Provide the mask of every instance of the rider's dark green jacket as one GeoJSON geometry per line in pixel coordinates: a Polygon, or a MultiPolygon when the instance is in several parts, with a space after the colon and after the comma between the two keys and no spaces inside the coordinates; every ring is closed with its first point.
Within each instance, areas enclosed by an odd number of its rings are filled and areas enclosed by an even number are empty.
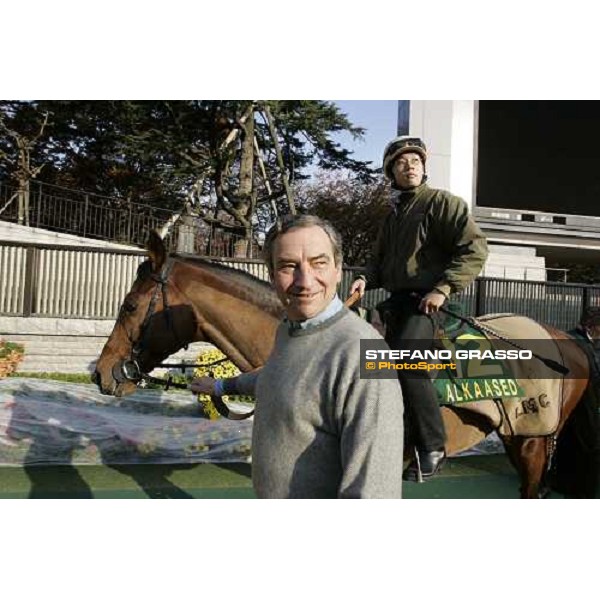
{"type": "Polygon", "coordinates": [[[428,292],[436,288],[448,295],[462,290],[474,280],[483,268],[488,252],[485,237],[471,216],[464,200],[444,190],[432,189],[424,183],[412,190],[396,192],[397,200],[394,208],[382,224],[367,265],[366,273],[367,289],[382,287],[391,292],[413,290],[428,292]]]}

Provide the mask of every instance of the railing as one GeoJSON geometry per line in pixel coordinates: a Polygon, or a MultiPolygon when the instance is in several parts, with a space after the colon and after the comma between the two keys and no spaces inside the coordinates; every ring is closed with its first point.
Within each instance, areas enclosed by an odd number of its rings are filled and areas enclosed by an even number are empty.
{"type": "Polygon", "coordinates": [[[127,203],[126,201],[90,193],[81,192],[39,182],[31,182],[26,210],[19,211],[19,188],[0,182],[0,219],[26,225],[103,240],[124,243],[143,245],[149,229],[159,228],[173,215],[173,211],[138,203],[127,203]]]}
{"type": "Polygon", "coordinates": [[[600,302],[600,287],[580,284],[523,281],[488,278],[480,278],[462,293],[456,296],[456,300],[463,305],[465,314],[477,315],[499,313],[515,313],[528,316],[540,322],[565,330],[572,328],[576,325],[584,309],[591,305],[597,306],[600,302]]]}
{"type": "MultiPolygon", "coordinates": [[[[0,182],[0,220],[101,240],[143,246],[151,229],[159,229],[175,215],[175,211],[139,203],[130,203],[124,200],[74,190],[34,181],[30,185],[27,205],[19,210],[20,192],[18,187],[0,182]]],[[[175,250],[219,257],[258,257],[258,252],[255,244],[248,246],[243,236],[221,229],[212,228],[199,218],[187,217],[176,222],[165,241],[171,250],[175,250]]]]}
{"type": "MultiPolygon", "coordinates": [[[[55,246],[0,242],[0,315],[75,318],[114,319],[125,295],[133,283],[138,265],[144,258],[144,252],[95,249],[75,249],[71,246],[55,246]]],[[[475,315],[512,312],[529,316],[541,322],[566,330],[575,326],[586,306],[600,306],[600,286],[481,278],[455,299],[462,303],[464,314],[475,315]]],[[[244,270],[261,279],[268,280],[268,271],[261,261],[249,259],[215,259],[230,266],[244,270]]],[[[340,295],[345,298],[352,282],[361,269],[346,266],[343,271],[340,295]]],[[[383,289],[368,292],[362,303],[363,308],[372,309],[388,295],[383,289]]]]}
{"type": "MultiPolygon", "coordinates": [[[[125,296],[134,282],[138,266],[146,258],[146,253],[140,250],[75,249],[71,246],[58,246],[1,241],[0,246],[0,315],[6,316],[114,319],[125,296]]],[[[262,261],[249,259],[228,259],[211,257],[211,260],[246,271],[262,280],[269,280],[268,270],[262,261]]]]}
{"type": "MultiPolygon", "coordinates": [[[[524,315],[546,324],[565,330],[575,327],[585,309],[590,306],[600,306],[600,286],[577,284],[512,280],[480,277],[474,283],[461,293],[453,296],[452,300],[460,304],[462,314],[476,316],[497,313],[514,313],[524,315]]],[[[374,309],[377,304],[385,299],[388,295],[383,289],[368,291],[361,305],[367,309],[374,309]]],[[[361,269],[352,268],[344,270],[340,293],[345,297],[355,276],[361,269]]]]}
{"type": "Polygon", "coordinates": [[[165,241],[171,250],[184,253],[193,253],[197,255],[215,258],[229,258],[233,259],[244,258],[256,259],[260,257],[260,251],[256,243],[249,244],[244,237],[223,229],[210,227],[200,219],[192,218],[178,222],[165,241]]]}

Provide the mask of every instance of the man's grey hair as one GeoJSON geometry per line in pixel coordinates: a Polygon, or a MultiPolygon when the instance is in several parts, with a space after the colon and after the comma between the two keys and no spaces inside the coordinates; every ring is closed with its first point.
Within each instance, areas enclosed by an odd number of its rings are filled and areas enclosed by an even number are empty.
{"type": "Polygon", "coordinates": [[[276,223],[269,231],[266,237],[263,249],[263,258],[272,276],[274,270],[273,257],[273,248],[275,240],[281,235],[294,228],[309,227],[320,227],[328,236],[331,241],[335,266],[341,266],[343,260],[342,241],[341,236],[331,223],[315,215],[301,214],[295,215],[286,215],[280,218],[276,223]]]}

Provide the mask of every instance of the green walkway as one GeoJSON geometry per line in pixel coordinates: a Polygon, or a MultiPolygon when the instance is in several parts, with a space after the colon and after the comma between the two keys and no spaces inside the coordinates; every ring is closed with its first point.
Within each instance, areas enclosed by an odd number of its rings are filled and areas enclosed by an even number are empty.
{"type": "Polygon", "coordinates": [[[516,473],[504,454],[498,455],[473,456],[450,459],[444,467],[440,475],[424,484],[406,482],[403,489],[405,498],[456,499],[479,499],[490,498],[494,499],[519,498],[519,481],[516,473]]]}
{"type": "MultiPolygon", "coordinates": [[[[250,466],[246,464],[201,464],[197,465],[166,465],[108,466],[0,467],[0,498],[210,498],[214,499],[239,498],[254,498],[250,478],[250,466]]],[[[518,498],[518,479],[504,455],[457,457],[449,461],[440,476],[425,484],[406,483],[404,490],[406,498],[518,498]]]]}
{"type": "Polygon", "coordinates": [[[89,466],[0,467],[0,498],[102,498],[106,499],[139,498],[250,498],[254,497],[250,480],[250,466],[245,464],[231,464],[220,466],[213,464],[173,465],[89,466]]]}

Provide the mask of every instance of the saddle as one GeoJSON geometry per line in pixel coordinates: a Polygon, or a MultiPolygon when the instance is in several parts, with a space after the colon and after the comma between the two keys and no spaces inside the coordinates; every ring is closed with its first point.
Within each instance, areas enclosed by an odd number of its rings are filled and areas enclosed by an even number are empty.
{"type": "MultiPolygon", "coordinates": [[[[467,359],[456,362],[456,370],[442,369],[429,372],[438,395],[439,404],[472,411],[484,415],[500,435],[546,436],[555,433],[559,425],[563,402],[563,376],[538,359],[488,360],[467,359]]],[[[528,317],[509,313],[485,315],[476,319],[473,326],[464,320],[448,315],[443,324],[437,323],[436,344],[438,349],[515,349],[509,342],[502,342],[503,338],[556,363],[565,366],[558,344],[544,327],[528,317]],[[487,332],[481,331],[476,325],[480,323],[487,332]]],[[[393,322],[394,316],[401,308],[391,296],[376,307],[383,323],[393,322]]],[[[453,302],[446,307],[453,313],[462,313],[461,306],[453,302]]]]}
{"type": "MultiPolygon", "coordinates": [[[[528,359],[498,359],[492,358],[455,360],[456,370],[445,369],[433,371],[433,384],[440,404],[473,411],[486,416],[501,435],[539,436],[553,434],[558,428],[562,407],[563,377],[534,356],[528,359]]],[[[449,349],[455,357],[455,350],[479,350],[482,354],[487,350],[515,349],[513,345],[501,340],[504,338],[533,353],[564,365],[558,344],[542,326],[527,317],[511,314],[495,314],[479,318],[475,323],[481,323],[487,331],[482,331],[463,321],[450,320],[438,333],[435,347],[449,349]]]]}

